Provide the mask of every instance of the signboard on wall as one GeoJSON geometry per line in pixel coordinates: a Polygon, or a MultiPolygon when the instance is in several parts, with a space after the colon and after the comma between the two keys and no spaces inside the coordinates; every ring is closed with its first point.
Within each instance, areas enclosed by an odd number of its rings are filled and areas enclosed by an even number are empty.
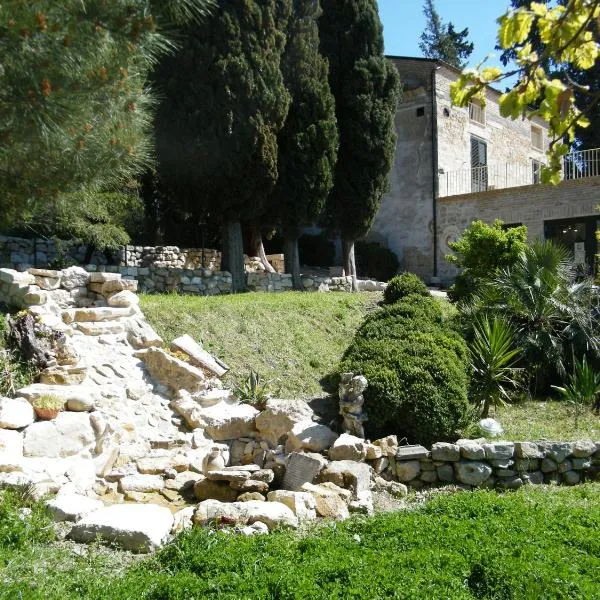
{"type": "Polygon", "coordinates": [[[575,242],[574,245],[574,263],[577,265],[583,264],[585,266],[586,262],[585,242],[575,242]]]}

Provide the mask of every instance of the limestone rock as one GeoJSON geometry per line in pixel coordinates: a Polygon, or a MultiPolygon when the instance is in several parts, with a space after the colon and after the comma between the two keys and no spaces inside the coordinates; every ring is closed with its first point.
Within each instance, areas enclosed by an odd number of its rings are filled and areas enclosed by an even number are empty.
{"type": "Polygon", "coordinates": [[[90,542],[100,537],[103,541],[116,544],[127,550],[142,552],[151,552],[161,547],[166,540],[173,526],[174,520],[172,513],[168,508],[151,504],[118,504],[103,508],[85,517],[74,526],[70,534],[71,538],[79,542],[90,542]]]}
{"type": "Polygon", "coordinates": [[[244,437],[255,432],[255,418],[258,412],[255,408],[248,404],[232,404],[225,402],[221,402],[215,405],[204,408],[199,407],[183,408],[181,404],[174,403],[175,408],[186,420],[189,426],[193,428],[200,427],[204,429],[206,434],[216,441],[234,439],[244,437]]]}
{"type": "Polygon", "coordinates": [[[67,521],[76,522],[80,520],[84,517],[104,507],[103,502],[80,494],[70,493],[60,493],[53,499],[48,501],[46,505],[53,519],[58,522],[67,521]]]}
{"type": "Polygon", "coordinates": [[[515,457],[522,459],[540,459],[544,457],[544,453],[538,448],[537,444],[528,442],[515,442],[515,457]]]}
{"type": "Polygon", "coordinates": [[[131,346],[137,349],[141,349],[155,347],[162,347],[164,343],[161,337],[156,332],[147,322],[142,316],[137,316],[126,321],[125,328],[127,335],[127,339],[131,346]]]}
{"type": "Polygon", "coordinates": [[[417,460],[410,460],[408,461],[398,461],[396,464],[396,474],[400,482],[409,482],[415,479],[419,476],[421,469],[420,462],[417,460]]]}
{"type": "Polygon", "coordinates": [[[321,471],[329,462],[321,455],[314,453],[304,453],[294,452],[289,455],[286,462],[286,469],[282,484],[283,489],[294,491],[299,489],[305,483],[313,483],[321,471]]]}
{"type": "Polygon", "coordinates": [[[119,482],[119,489],[122,493],[129,492],[139,492],[146,493],[158,491],[164,489],[165,485],[163,478],[157,475],[140,474],[139,474],[122,477],[119,482]]]}
{"type": "Polygon", "coordinates": [[[126,308],[135,307],[139,305],[139,297],[132,292],[127,290],[122,290],[124,291],[117,292],[108,297],[107,302],[109,307],[120,308],[126,308]]]}
{"type": "Polygon", "coordinates": [[[257,492],[244,492],[237,497],[237,502],[260,501],[265,503],[266,499],[264,495],[257,492]]]}
{"type": "Polygon", "coordinates": [[[324,485],[303,484],[302,490],[312,495],[315,501],[315,509],[318,516],[339,520],[343,520],[349,517],[349,512],[346,500],[340,494],[324,485]]]}
{"type": "Polygon", "coordinates": [[[483,446],[485,453],[487,459],[509,459],[513,457],[514,453],[514,443],[510,442],[495,442],[497,443],[484,444],[483,446]]]}
{"type": "Polygon", "coordinates": [[[28,426],[33,423],[35,418],[33,409],[30,403],[21,399],[0,398],[0,429],[20,429],[28,426]]]}
{"type": "Polygon", "coordinates": [[[477,486],[481,485],[491,476],[492,468],[488,464],[481,462],[473,461],[469,462],[463,461],[455,463],[456,478],[460,482],[468,485],[477,486]]]}
{"type": "Polygon", "coordinates": [[[171,344],[171,349],[177,351],[183,352],[189,356],[191,363],[208,372],[209,376],[221,377],[226,374],[229,369],[224,366],[221,362],[216,360],[211,354],[207,352],[190,336],[186,334],[174,340],[171,344]]]}
{"type": "Polygon", "coordinates": [[[397,436],[393,435],[388,436],[374,441],[373,444],[380,447],[382,451],[383,456],[391,457],[395,457],[398,449],[398,443],[397,436]]]}
{"type": "Polygon", "coordinates": [[[194,485],[194,493],[196,498],[201,501],[212,499],[224,502],[234,502],[238,495],[238,491],[231,488],[227,482],[213,481],[204,478],[197,481],[194,485]]]}
{"type": "Polygon", "coordinates": [[[83,268],[77,266],[73,266],[61,271],[61,287],[67,290],[73,290],[73,289],[87,286],[90,280],[90,274],[86,272],[83,268]]]}
{"type": "Polygon", "coordinates": [[[220,471],[208,471],[206,474],[206,478],[212,481],[241,482],[246,480],[250,478],[250,472],[248,471],[239,470],[233,467],[229,469],[224,469],[220,471]]]}
{"type": "Polygon", "coordinates": [[[55,366],[44,369],[40,374],[40,383],[48,385],[79,385],[86,379],[86,369],[82,367],[64,365],[62,366],[55,366]]]}
{"type": "Polygon", "coordinates": [[[288,453],[300,450],[304,450],[310,452],[322,452],[330,447],[339,436],[327,426],[306,420],[295,424],[289,433],[286,444],[286,451],[288,453]]]}
{"type": "Polygon", "coordinates": [[[572,453],[574,457],[579,458],[586,458],[592,456],[596,450],[596,446],[594,442],[590,440],[581,440],[574,442],[572,453]]]}
{"type": "Polygon", "coordinates": [[[284,490],[276,490],[268,493],[267,500],[271,502],[279,502],[288,506],[300,521],[312,520],[316,519],[316,502],[314,496],[307,492],[300,492],[284,490]]]}
{"type": "Polygon", "coordinates": [[[258,521],[264,523],[271,529],[281,526],[297,528],[299,520],[289,507],[279,502],[264,502],[256,501],[224,503],[213,500],[206,500],[199,504],[194,514],[193,521],[201,526],[215,522],[250,524],[258,521]]]}
{"type": "Polygon", "coordinates": [[[0,455],[21,456],[23,455],[23,434],[17,431],[6,429],[0,429],[0,455]]]}
{"type": "Polygon", "coordinates": [[[30,402],[44,395],[51,395],[62,399],[67,406],[71,401],[74,406],[78,405],[92,407],[97,403],[98,397],[96,390],[92,387],[87,385],[49,385],[39,383],[30,385],[17,391],[17,396],[24,398],[30,402]]]}
{"type": "Polygon", "coordinates": [[[341,461],[345,460],[356,461],[363,461],[367,456],[367,451],[368,445],[365,440],[346,433],[337,438],[327,453],[331,461],[341,461]]]}
{"type": "Polygon", "coordinates": [[[102,288],[102,295],[106,296],[110,296],[112,294],[123,291],[127,291],[136,292],[138,287],[138,280],[126,279],[119,278],[117,279],[109,280],[104,282],[102,288]]]}
{"type": "Polygon", "coordinates": [[[206,378],[203,372],[190,364],[171,355],[159,348],[151,347],[144,351],[139,352],[138,355],[144,362],[148,371],[153,378],[173,391],[183,389],[194,392],[204,387],[206,378]]]}
{"type": "Polygon", "coordinates": [[[431,458],[435,461],[458,461],[460,458],[460,447],[456,444],[439,442],[434,444],[431,449],[431,458]]]}
{"type": "Polygon", "coordinates": [[[359,463],[349,460],[331,461],[321,473],[319,477],[322,482],[331,482],[344,489],[351,489],[356,498],[360,492],[369,490],[371,486],[371,468],[365,463],[359,463]]]}
{"type": "Polygon", "coordinates": [[[485,450],[482,445],[473,440],[464,439],[466,440],[458,440],[457,443],[460,449],[461,456],[466,459],[471,460],[485,460],[485,450]]]}
{"type": "Polygon", "coordinates": [[[78,454],[91,448],[95,441],[95,435],[90,423],[89,415],[84,413],[62,412],[54,420],[46,422],[42,421],[34,423],[26,429],[24,440],[24,455],[31,457],[44,457],[49,458],[66,457],[78,454]]]}
{"type": "Polygon", "coordinates": [[[262,437],[272,444],[277,444],[282,436],[289,432],[297,423],[305,421],[311,421],[313,416],[313,411],[305,401],[301,400],[268,399],[264,410],[256,416],[256,427],[262,437]]]}
{"type": "Polygon", "coordinates": [[[546,456],[557,463],[563,462],[566,458],[572,454],[574,446],[574,443],[570,442],[539,442],[538,447],[544,450],[546,456]]]}

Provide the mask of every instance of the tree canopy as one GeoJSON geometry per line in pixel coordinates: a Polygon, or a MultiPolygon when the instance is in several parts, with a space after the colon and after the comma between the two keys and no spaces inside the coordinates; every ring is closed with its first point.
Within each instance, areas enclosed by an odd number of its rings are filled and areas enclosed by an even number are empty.
{"type": "Polygon", "coordinates": [[[423,12],[427,21],[427,26],[421,35],[419,46],[425,57],[440,60],[458,68],[463,68],[474,49],[474,44],[468,41],[469,32],[468,27],[458,33],[451,22],[447,24],[443,23],[435,7],[434,0],[425,0],[423,12]]]}

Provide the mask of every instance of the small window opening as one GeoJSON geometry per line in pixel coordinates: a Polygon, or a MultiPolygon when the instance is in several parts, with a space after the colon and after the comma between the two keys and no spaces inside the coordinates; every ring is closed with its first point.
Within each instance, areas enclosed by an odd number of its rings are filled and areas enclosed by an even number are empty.
{"type": "Polygon", "coordinates": [[[417,107],[416,113],[417,117],[423,117],[425,113],[425,111],[424,107],[419,107],[418,109],[417,107]]]}

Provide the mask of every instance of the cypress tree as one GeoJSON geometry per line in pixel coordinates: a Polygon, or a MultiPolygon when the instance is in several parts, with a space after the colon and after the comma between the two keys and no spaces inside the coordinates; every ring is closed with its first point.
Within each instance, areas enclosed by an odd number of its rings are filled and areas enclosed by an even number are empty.
{"type": "Polygon", "coordinates": [[[300,289],[300,270],[298,250],[298,241],[302,227],[316,220],[322,212],[333,183],[333,174],[337,157],[338,137],[335,113],[335,102],[329,86],[327,61],[320,53],[317,19],[321,12],[318,0],[294,0],[292,16],[289,22],[286,47],[282,67],[285,84],[291,96],[291,103],[285,126],[278,135],[279,151],[278,163],[279,178],[274,194],[276,212],[285,243],[286,272],[292,274],[295,288],[300,289]]]}
{"type": "MultiPolygon", "coordinates": [[[[104,236],[97,227],[93,234],[84,221],[95,222],[94,193],[118,190],[141,172],[150,161],[152,146],[151,135],[152,98],[144,84],[154,61],[171,46],[164,29],[201,13],[208,0],[178,0],[168,3],[163,0],[122,0],[111,2],[104,0],[40,0],[33,2],[6,0],[0,4],[0,165],[0,226],[19,227],[37,217],[52,226],[55,218],[64,229],[70,204],[78,211],[84,193],[87,208],[78,212],[83,235],[102,243],[104,236]]],[[[107,223],[108,238],[114,241],[121,235],[111,226],[111,194],[102,198],[109,204],[103,218],[107,223]]],[[[112,225],[123,231],[116,219],[112,225]]]]}
{"type": "Polygon", "coordinates": [[[156,79],[164,94],[157,121],[157,148],[159,160],[159,175],[182,208],[200,218],[219,219],[223,225],[223,264],[232,274],[234,292],[245,287],[241,221],[252,222],[264,212],[266,202],[277,180],[277,135],[284,123],[288,111],[289,95],[284,86],[280,62],[285,43],[284,31],[289,17],[291,0],[229,0],[220,4],[204,23],[187,28],[179,53],[161,63],[156,79]]]}
{"type": "Polygon", "coordinates": [[[368,233],[387,186],[387,177],[392,164],[396,138],[394,125],[399,89],[399,76],[395,67],[383,56],[383,30],[378,13],[376,0],[322,0],[323,13],[319,21],[321,50],[329,60],[329,82],[336,101],[336,112],[340,142],[332,192],[329,197],[327,210],[342,236],[345,271],[356,279],[356,270],[354,258],[354,242],[368,233]]]}

